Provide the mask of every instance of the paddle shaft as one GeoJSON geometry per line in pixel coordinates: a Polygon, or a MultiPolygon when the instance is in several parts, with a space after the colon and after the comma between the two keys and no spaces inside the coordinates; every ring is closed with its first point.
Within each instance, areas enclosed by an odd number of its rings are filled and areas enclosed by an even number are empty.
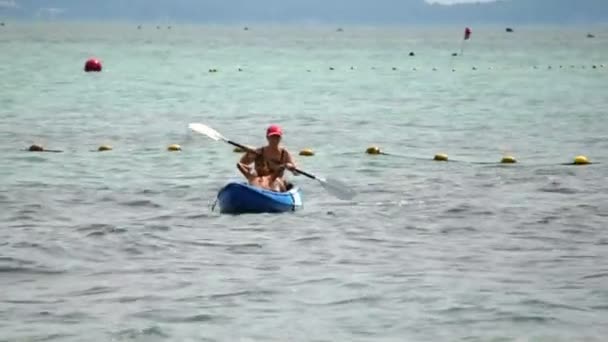
{"type": "MultiPolygon", "coordinates": [[[[258,152],[250,148],[238,143],[232,141],[227,139],[226,142],[236,147],[238,147],[244,150],[257,154],[259,154],[258,152]]],[[[295,168],[294,171],[307,177],[313,179],[317,180],[319,179],[315,176],[299,169],[295,168]]],[[[280,161],[272,160],[270,161],[276,164],[281,164],[280,161]]]]}

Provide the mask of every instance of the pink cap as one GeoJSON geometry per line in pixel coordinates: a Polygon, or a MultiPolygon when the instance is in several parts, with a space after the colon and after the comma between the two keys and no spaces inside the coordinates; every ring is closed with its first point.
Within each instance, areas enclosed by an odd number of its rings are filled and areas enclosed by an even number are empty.
{"type": "Polygon", "coordinates": [[[281,127],[277,125],[273,124],[274,125],[270,125],[267,129],[266,134],[267,137],[272,136],[282,136],[283,133],[281,127]]]}

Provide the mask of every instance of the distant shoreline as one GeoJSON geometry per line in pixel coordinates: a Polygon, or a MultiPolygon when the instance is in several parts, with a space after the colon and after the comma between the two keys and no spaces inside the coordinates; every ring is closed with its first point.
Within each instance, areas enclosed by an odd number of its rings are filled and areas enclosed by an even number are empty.
{"type": "Polygon", "coordinates": [[[71,19],[65,18],[52,20],[31,18],[5,18],[0,21],[6,24],[1,29],[8,29],[12,25],[27,26],[42,25],[60,25],[111,26],[132,26],[136,29],[140,24],[142,29],[156,29],[156,25],[165,30],[169,25],[173,29],[181,27],[202,27],[235,28],[240,30],[255,31],[255,27],[268,29],[275,27],[280,27],[298,29],[316,29],[334,31],[338,33],[348,33],[349,29],[361,30],[382,28],[389,29],[458,29],[467,26],[503,31],[507,28],[513,28],[516,35],[519,30],[553,29],[560,30],[569,29],[599,32],[608,29],[608,22],[598,23],[575,24],[539,23],[518,24],[500,23],[404,23],[397,24],[393,23],[372,24],[368,23],[342,23],[298,21],[289,22],[271,21],[229,22],[201,22],[158,20],[138,21],[129,19],[93,20],[71,19]]]}

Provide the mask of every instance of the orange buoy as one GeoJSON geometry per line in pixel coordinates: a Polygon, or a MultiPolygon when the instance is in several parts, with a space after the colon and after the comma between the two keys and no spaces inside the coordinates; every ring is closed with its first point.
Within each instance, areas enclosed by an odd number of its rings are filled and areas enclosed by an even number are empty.
{"type": "Polygon", "coordinates": [[[101,62],[98,59],[92,58],[90,59],[89,59],[85,62],[84,71],[87,72],[101,72],[102,70],[102,66],[101,62]]]}

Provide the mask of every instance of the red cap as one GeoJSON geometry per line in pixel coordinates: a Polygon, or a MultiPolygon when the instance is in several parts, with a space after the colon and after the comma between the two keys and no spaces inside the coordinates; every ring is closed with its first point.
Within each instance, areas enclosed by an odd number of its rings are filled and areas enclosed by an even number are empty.
{"type": "Polygon", "coordinates": [[[281,127],[273,124],[274,125],[270,125],[267,129],[266,134],[267,137],[272,136],[282,136],[283,133],[281,127]]]}

